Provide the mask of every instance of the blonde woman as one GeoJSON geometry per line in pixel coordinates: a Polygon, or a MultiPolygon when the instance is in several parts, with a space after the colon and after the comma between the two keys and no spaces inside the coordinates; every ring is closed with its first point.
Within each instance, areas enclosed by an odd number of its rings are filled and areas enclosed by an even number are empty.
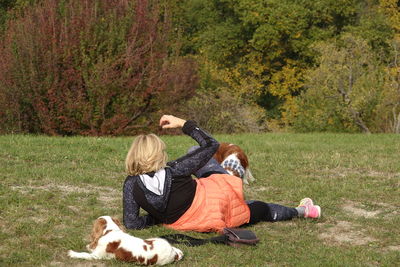
{"type": "Polygon", "coordinates": [[[140,229],[161,223],[170,228],[177,230],[189,230],[201,232],[220,231],[225,227],[236,227],[248,223],[252,224],[262,221],[277,221],[291,219],[298,216],[302,217],[317,218],[321,215],[320,207],[313,204],[312,200],[308,198],[303,199],[297,208],[291,208],[259,201],[244,201],[241,179],[235,176],[230,176],[212,157],[218,148],[219,144],[214,138],[197,126],[196,122],[184,120],[171,115],[163,115],[160,120],[160,125],[163,129],[174,128],[181,128],[184,133],[192,138],[199,144],[198,148],[189,150],[187,154],[176,160],[167,162],[166,148],[164,142],[155,134],[141,135],[134,140],[126,158],[126,168],[128,175],[125,181],[123,191],[123,223],[129,229],[140,229]],[[140,208],[147,211],[147,215],[139,216],[140,208]],[[198,178],[191,178],[193,173],[198,178]]]}

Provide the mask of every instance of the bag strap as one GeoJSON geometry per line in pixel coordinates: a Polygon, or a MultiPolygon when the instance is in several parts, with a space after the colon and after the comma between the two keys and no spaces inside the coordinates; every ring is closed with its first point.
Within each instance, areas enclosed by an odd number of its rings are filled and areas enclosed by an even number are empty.
{"type": "Polygon", "coordinates": [[[228,244],[228,238],[225,234],[223,235],[218,236],[210,238],[204,239],[195,238],[187,235],[181,234],[170,234],[168,235],[164,235],[159,237],[165,239],[169,242],[173,244],[182,244],[193,247],[203,245],[207,243],[222,244],[228,244]]]}
{"type": "Polygon", "coordinates": [[[254,245],[260,241],[252,231],[246,229],[232,228],[223,228],[223,234],[215,237],[204,239],[195,238],[187,235],[181,234],[172,234],[160,236],[173,244],[184,244],[188,246],[198,246],[203,245],[207,243],[222,244],[228,245],[236,247],[242,244],[250,245],[254,245]]]}

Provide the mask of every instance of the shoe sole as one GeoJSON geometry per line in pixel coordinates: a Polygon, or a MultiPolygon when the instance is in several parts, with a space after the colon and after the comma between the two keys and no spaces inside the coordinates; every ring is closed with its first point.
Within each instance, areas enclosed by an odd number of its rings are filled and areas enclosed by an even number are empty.
{"type": "Polygon", "coordinates": [[[320,218],[321,216],[321,210],[320,206],[316,205],[314,206],[317,208],[318,212],[318,216],[315,218],[320,218]]]}
{"type": "Polygon", "coordinates": [[[299,206],[307,206],[307,202],[310,203],[308,204],[312,206],[314,205],[312,199],[310,198],[305,198],[301,200],[299,206]],[[304,200],[304,204],[303,202],[304,200]]]}

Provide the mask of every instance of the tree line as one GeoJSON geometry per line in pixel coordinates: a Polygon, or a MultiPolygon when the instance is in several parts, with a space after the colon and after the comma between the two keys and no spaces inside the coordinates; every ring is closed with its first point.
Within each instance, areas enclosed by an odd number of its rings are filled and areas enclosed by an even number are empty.
{"type": "Polygon", "coordinates": [[[291,130],[301,132],[323,131],[379,133],[400,133],[400,0],[170,0],[109,0],[5,0],[0,5],[0,132],[42,133],[53,135],[115,135],[134,134],[145,131],[157,131],[156,120],[162,113],[172,113],[196,120],[210,131],[226,133],[291,130]]]}

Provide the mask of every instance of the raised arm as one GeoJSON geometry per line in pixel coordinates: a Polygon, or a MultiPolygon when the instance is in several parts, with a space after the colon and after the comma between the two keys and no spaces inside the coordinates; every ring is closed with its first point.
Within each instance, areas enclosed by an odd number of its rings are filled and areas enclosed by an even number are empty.
{"type": "Polygon", "coordinates": [[[128,177],[124,183],[123,192],[123,223],[127,229],[142,229],[149,226],[156,224],[156,220],[152,216],[148,215],[143,216],[139,216],[139,212],[140,208],[138,204],[135,200],[133,195],[134,181],[133,177],[128,177]]]}
{"type": "Polygon", "coordinates": [[[199,148],[174,161],[167,163],[170,169],[173,176],[188,176],[193,174],[207,163],[215,153],[219,147],[219,143],[210,135],[197,126],[196,122],[191,120],[187,121],[180,119],[170,115],[164,115],[160,121],[160,125],[164,128],[176,128],[181,127],[183,132],[188,135],[192,137],[200,146],[199,148]]]}

